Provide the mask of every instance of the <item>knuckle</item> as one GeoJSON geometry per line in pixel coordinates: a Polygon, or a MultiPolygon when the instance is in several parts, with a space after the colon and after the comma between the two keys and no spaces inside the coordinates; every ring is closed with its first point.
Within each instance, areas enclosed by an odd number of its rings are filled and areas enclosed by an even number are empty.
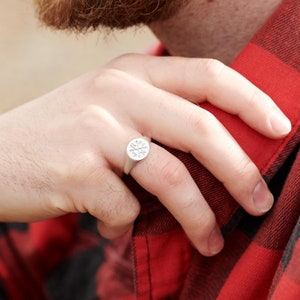
{"type": "Polygon", "coordinates": [[[181,181],[185,179],[186,175],[186,170],[182,162],[176,159],[170,158],[172,159],[167,159],[162,162],[160,169],[160,174],[159,174],[162,181],[162,182],[166,184],[166,186],[172,187],[180,185],[181,181]]]}
{"type": "Polygon", "coordinates": [[[223,63],[218,60],[211,58],[207,59],[204,59],[203,61],[205,74],[209,77],[209,80],[215,80],[219,77],[222,72],[226,67],[223,63]]]}
{"type": "Polygon", "coordinates": [[[216,127],[216,122],[217,120],[213,114],[208,111],[196,106],[197,107],[194,107],[190,114],[188,116],[187,122],[191,128],[192,132],[196,132],[198,134],[204,135],[208,135],[212,134],[212,129],[216,127]]]}
{"type": "Polygon", "coordinates": [[[114,212],[113,213],[115,216],[113,225],[116,226],[123,226],[131,223],[134,222],[138,215],[140,211],[139,205],[135,201],[129,200],[129,195],[126,193],[122,193],[124,194],[118,196],[123,197],[125,198],[121,200],[117,200],[120,202],[116,203],[114,209],[113,207],[114,212]]]}
{"type": "Polygon", "coordinates": [[[142,54],[132,53],[125,53],[111,60],[106,66],[108,68],[110,68],[121,71],[122,70],[126,71],[133,70],[133,67],[135,67],[139,64],[136,63],[144,56],[142,54]]]}
{"type": "Polygon", "coordinates": [[[89,212],[105,223],[107,227],[114,228],[124,226],[134,222],[138,215],[140,211],[140,207],[137,201],[131,197],[131,193],[125,191],[117,186],[106,185],[106,187],[101,191],[102,199],[96,199],[93,203],[89,205],[89,212]]]}
{"type": "Polygon", "coordinates": [[[101,161],[99,157],[96,152],[92,151],[88,151],[90,152],[83,153],[79,159],[76,172],[80,172],[80,170],[85,171],[84,173],[86,178],[81,178],[91,181],[96,181],[100,183],[104,181],[107,175],[107,169],[103,166],[101,165],[101,161]]]}
{"type": "Polygon", "coordinates": [[[199,77],[205,80],[206,85],[202,87],[199,91],[199,95],[206,95],[205,90],[210,86],[217,80],[219,76],[226,67],[223,63],[218,60],[211,58],[203,58],[201,59],[188,59],[178,60],[179,68],[181,71],[182,76],[181,77],[182,82],[182,86],[187,86],[189,85],[187,81],[199,77]]]}
{"type": "Polygon", "coordinates": [[[101,72],[96,75],[94,79],[94,83],[97,88],[104,88],[109,89],[110,87],[114,91],[116,86],[118,86],[118,89],[121,89],[123,84],[125,88],[127,83],[129,78],[130,78],[130,75],[124,71],[117,68],[109,67],[106,68],[101,70],[101,72]]]}
{"type": "Polygon", "coordinates": [[[209,234],[212,230],[214,227],[216,223],[215,217],[213,213],[208,213],[206,210],[206,213],[201,214],[202,218],[201,219],[201,229],[204,234],[205,235],[209,234]]]}
{"type": "Polygon", "coordinates": [[[90,104],[92,105],[87,105],[82,111],[79,116],[78,121],[78,122],[82,127],[87,129],[90,130],[93,128],[98,127],[96,126],[99,122],[99,120],[101,116],[100,112],[100,108],[96,105],[90,104]]]}
{"type": "Polygon", "coordinates": [[[183,215],[187,214],[191,216],[190,217],[189,220],[191,223],[192,225],[193,223],[192,227],[195,225],[199,226],[199,216],[198,212],[199,210],[198,201],[199,200],[194,197],[193,198],[188,196],[181,199],[181,200],[178,204],[178,208],[181,213],[183,213],[183,215]],[[197,215],[190,215],[190,213],[191,212],[197,212],[197,215]]]}
{"type": "Polygon", "coordinates": [[[96,153],[90,152],[89,153],[85,153],[78,156],[76,162],[71,163],[66,166],[64,174],[65,174],[64,182],[66,183],[66,186],[77,193],[79,188],[83,191],[88,188],[91,188],[95,186],[104,182],[105,181],[105,177],[107,173],[107,169],[102,166],[99,158],[96,153]]]}
{"type": "Polygon", "coordinates": [[[254,108],[257,106],[259,98],[260,91],[255,87],[253,87],[251,92],[249,93],[248,102],[249,107],[254,108]]]}
{"type": "Polygon", "coordinates": [[[264,100],[268,99],[266,95],[259,89],[257,87],[253,86],[252,90],[249,94],[248,101],[248,107],[251,107],[251,110],[254,110],[258,111],[263,109],[266,111],[264,112],[269,112],[271,108],[270,102],[264,100]]]}
{"type": "Polygon", "coordinates": [[[124,206],[120,206],[116,204],[114,206],[102,213],[102,217],[100,219],[104,221],[107,227],[112,228],[116,228],[126,226],[129,224],[133,223],[137,217],[140,210],[136,209],[130,210],[124,209],[124,206]]]}
{"type": "Polygon", "coordinates": [[[200,108],[194,108],[190,114],[189,114],[188,118],[188,122],[192,128],[192,129],[196,130],[196,132],[202,131],[205,125],[205,123],[202,117],[203,113],[200,114],[200,108]]]}
{"type": "Polygon", "coordinates": [[[136,57],[140,56],[139,54],[131,53],[125,53],[113,59],[109,64],[110,65],[117,66],[121,66],[125,63],[126,64],[131,63],[136,57]]]}
{"type": "Polygon", "coordinates": [[[116,122],[116,117],[114,113],[109,111],[109,110],[94,104],[88,105],[81,111],[76,120],[76,128],[79,128],[77,133],[85,142],[85,148],[86,148],[98,145],[98,137],[104,135],[110,127],[113,122],[116,122]]]}
{"type": "Polygon", "coordinates": [[[214,227],[216,223],[215,215],[214,215],[210,209],[204,209],[199,213],[192,218],[191,217],[189,231],[192,235],[199,236],[206,236],[211,232],[214,227]]]}
{"type": "Polygon", "coordinates": [[[80,114],[77,119],[77,128],[80,128],[78,133],[85,142],[84,146],[87,150],[89,146],[90,147],[100,146],[99,141],[100,143],[99,136],[105,136],[105,134],[110,128],[112,123],[116,122],[116,117],[112,111],[111,113],[108,109],[92,104],[90,104],[84,108],[80,114]]]}
{"type": "Polygon", "coordinates": [[[256,167],[251,160],[247,157],[245,157],[238,161],[234,167],[234,170],[233,174],[236,179],[238,179],[239,182],[244,183],[249,183],[249,180],[258,174],[257,168],[256,167]]]}

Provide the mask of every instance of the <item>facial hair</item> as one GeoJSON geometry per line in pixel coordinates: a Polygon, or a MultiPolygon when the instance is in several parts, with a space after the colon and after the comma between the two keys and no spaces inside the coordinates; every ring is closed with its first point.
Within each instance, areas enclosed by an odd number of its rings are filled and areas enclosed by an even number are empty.
{"type": "Polygon", "coordinates": [[[110,29],[124,29],[128,27],[144,24],[148,25],[153,22],[166,20],[175,14],[182,5],[189,0],[101,0],[34,0],[40,20],[48,26],[63,30],[68,30],[78,32],[91,31],[103,27],[110,29]]]}

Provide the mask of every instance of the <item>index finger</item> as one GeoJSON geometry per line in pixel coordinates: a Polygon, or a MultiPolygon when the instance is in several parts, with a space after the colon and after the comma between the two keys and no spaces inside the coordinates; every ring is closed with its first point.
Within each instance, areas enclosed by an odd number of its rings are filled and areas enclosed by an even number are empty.
{"type": "MultiPolygon", "coordinates": [[[[251,127],[262,134],[271,138],[279,138],[284,136],[290,132],[291,128],[291,123],[270,97],[237,72],[218,61],[214,59],[205,59],[174,57],[162,57],[140,56],[141,64],[137,63],[138,56],[134,55],[134,69],[137,75],[156,87],[177,95],[190,101],[198,104],[204,101],[208,101],[215,106],[231,114],[237,115],[246,123],[251,127]]],[[[126,70],[132,73],[132,70],[126,70]]]]}

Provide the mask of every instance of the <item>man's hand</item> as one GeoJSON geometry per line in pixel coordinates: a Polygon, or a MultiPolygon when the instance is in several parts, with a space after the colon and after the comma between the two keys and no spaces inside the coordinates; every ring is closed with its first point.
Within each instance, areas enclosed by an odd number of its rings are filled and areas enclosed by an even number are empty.
{"type": "MultiPolygon", "coordinates": [[[[163,144],[192,154],[218,178],[246,211],[253,215],[261,215],[271,208],[273,199],[257,168],[216,118],[197,104],[207,101],[228,112],[237,115],[254,129],[271,138],[281,138],[290,131],[290,124],[271,99],[239,74],[217,61],[208,59],[163,58],[138,55],[127,55],[116,59],[97,71],[87,74],[42,97],[1,116],[0,121],[0,221],[32,221],[54,217],[71,212],[88,212],[99,220],[99,231],[105,237],[114,238],[123,234],[130,229],[140,210],[139,202],[120,179],[124,170],[126,146],[131,139],[143,135],[151,138],[163,144]]],[[[150,154],[131,170],[131,174],[139,184],[158,198],[180,223],[197,249],[204,255],[214,255],[222,249],[223,241],[213,213],[184,165],[174,156],[158,145],[151,142],[150,154]]]]}

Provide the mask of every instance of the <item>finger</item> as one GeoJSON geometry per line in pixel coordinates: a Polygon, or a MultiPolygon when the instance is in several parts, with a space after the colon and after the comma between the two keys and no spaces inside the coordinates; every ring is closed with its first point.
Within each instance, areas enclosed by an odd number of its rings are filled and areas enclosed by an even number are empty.
{"type": "Polygon", "coordinates": [[[197,103],[207,100],[214,105],[229,113],[237,115],[251,127],[261,133],[272,138],[279,138],[285,135],[291,130],[291,126],[290,122],[272,100],[272,99],[237,72],[218,61],[213,59],[199,59],[172,57],[149,57],[146,59],[141,55],[142,64],[135,63],[137,70],[142,77],[155,86],[159,88],[173,93],[197,103]]]}
{"type": "Polygon", "coordinates": [[[97,228],[100,235],[105,238],[110,239],[115,239],[120,237],[124,235],[133,229],[133,222],[124,226],[119,226],[121,227],[115,226],[111,226],[105,223],[100,220],[98,220],[97,224],[97,228]]]}
{"type": "Polygon", "coordinates": [[[165,145],[190,153],[200,162],[218,179],[223,183],[229,192],[250,214],[256,215],[260,215],[271,209],[273,202],[273,198],[262,178],[256,166],[220,122],[209,112],[187,101],[183,101],[180,97],[170,94],[158,89],[147,93],[146,88],[144,98],[150,97],[141,108],[133,101],[129,103],[127,109],[134,111],[134,122],[144,135],[149,136],[165,145]],[[159,99],[155,104],[149,100],[154,99],[159,99]],[[146,103],[151,102],[151,105],[146,103]]]}
{"type": "Polygon", "coordinates": [[[228,191],[247,212],[253,215],[261,215],[268,211],[272,206],[274,201],[273,197],[256,166],[224,127],[210,114],[203,110],[202,113],[207,114],[206,118],[202,117],[202,122],[198,123],[199,131],[198,139],[192,139],[197,143],[191,146],[190,151],[196,159],[202,163],[218,180],[222,182],[228,191]],[[207,122],[203,122],[204,118],[207,122]]]}
{"type": "Polygon", "coordinates": [[[140,206],[138,201],[118,176],[111,170],[105,169],[101,174],[96,174],[95,185],[87,187],[85,191],[81,191],[86,199],[84,203],[85,210],[95,217],[99,220],[98,227],[100,233],[103,237],[111,239],[116,238],[124,234],[132,228],[134,222],[140,211],[140,206]]]}
{"type": "Polygon", "coordinates": [[[223,246],[223,240],[214,215],[183,163],[164,149],[152,143],[150,152],[147,158],[141,161],[132,169],[131,174],[139,184],[151,193],[157,196],[164,206],[169,210],[182,226],[188,236],[200,253],[207,256],[213,255],[219,252],[223,246]]]}

